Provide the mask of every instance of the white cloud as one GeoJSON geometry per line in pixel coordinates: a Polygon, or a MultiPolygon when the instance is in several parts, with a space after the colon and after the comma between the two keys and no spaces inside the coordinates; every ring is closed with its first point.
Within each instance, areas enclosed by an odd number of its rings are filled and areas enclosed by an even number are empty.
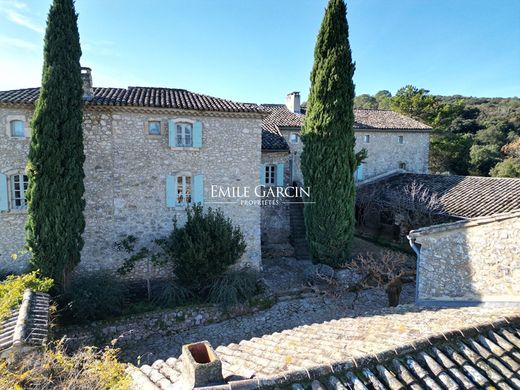
{"type": "Polygon", "coordinates": [[[0,12],[5,16],[7,20],[20,26],[24,27],[40,34],[44,34],[44,28],[43,26],[33,22],[27,15],[29,8],[27,4],[23,2],[16,0],[9,1],[4,0],[0,0],[0,12]]]}
{"type": "Polygon", "coordinates": [[[35,56],[27,56],[24,58],[8,58],[0,62],[0,90],[5,90],[35,87],[39,86],[41,82],[42,63],[42,59],[39,59],[35,56]]]}
{"type": "Polygon", "coordinates": [[[38,33],[43,34],[45,30],[43,26],[38,25],[32,22],[29,18],[17,11],[10,9],[4,11],[8,19],[8,20],[16,24],[29,29],[38,33]]]}

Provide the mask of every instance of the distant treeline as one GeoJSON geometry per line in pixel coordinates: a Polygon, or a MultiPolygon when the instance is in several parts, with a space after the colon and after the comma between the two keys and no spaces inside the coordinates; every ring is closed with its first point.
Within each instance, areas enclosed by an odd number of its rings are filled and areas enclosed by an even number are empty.
{"type": "Polygon", "coordinates": [[[355,108],[376,109],[390,109],[408,115],[433,127],[430,150],[430,169],[432,173],[446,173],[462,175],[513,177],[520,177],[520,98],[486,98],[464,97],[459,95],[447,96],[430,95],[428,90],[417,88],[409,85],[399,89],[395,95],[386,90],[380,91],[374,95],[363,94],[355,98],[355,108]]]}

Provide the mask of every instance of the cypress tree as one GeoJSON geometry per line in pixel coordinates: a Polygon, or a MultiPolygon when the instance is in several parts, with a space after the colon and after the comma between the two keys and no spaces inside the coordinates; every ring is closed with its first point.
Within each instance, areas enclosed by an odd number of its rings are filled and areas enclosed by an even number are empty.
{"type": "Polygon", "coordinates": [[[334,266],[347,262],[350,253],[354,230],[355,187],[354,174],[358,161],[354,150],[355,140],[353,126],[354,121],[353,102],[355,96],[353,78],[355,66],[352,62],[351,53],[348,37],[348,26],[346,16],[346,6],[343,0],[329,0],[317,39],[314,55],[314,65],[310,76],[311,84],[302,134],[304,149],[301,159],[305,185],[311,188],[311,198],[304,208],[305,223],[310,252],[314,260],[334,266]]]}
{"type": "Polygon", "coordinates": [[[83,213],[85,204],[83,197],[84,191],[84,177],[83,164],[85,159],[83,147],[82,118],[83,91],[80,62],[81,52],[76,14],[73,0],[53,0],[48,16],[44,47],[44,60],[42,76],[42,85],[32,121],[32,135],[27,170],[29,185],[27,192],[28,206],[28,219],[26,225],[27,247],[32,254],[31,266],[45,276],[53,278],[58,289],[62,290],[67,286],[68,277],[73,269],[80,262],[80,252],[83,246],[82,234],[85,226],[83,213]]]}

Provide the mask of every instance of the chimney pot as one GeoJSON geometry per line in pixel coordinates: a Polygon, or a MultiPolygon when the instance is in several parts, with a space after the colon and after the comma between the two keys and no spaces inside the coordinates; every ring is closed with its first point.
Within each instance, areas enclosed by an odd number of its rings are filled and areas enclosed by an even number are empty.
{"type": "Polygon", "coordinates": [[[285,103],[287,108],[292,112],[295,113],[301,113],[300,100],[300,93],[298,92],[290,92],[286,97],[285,103]]]}
{"type": "Polygon", "coordinates": [[[182,370],[183,389],[192,389],[196,387],[203,387],[220,384],[224,383],[222,372],[222,363],[208,341],[203,341],[196,343],[183,345],[182,350],[182,370]]]}
{"type": "Polygon", "coordinates": [[[88,101],[92,100],[94,95],[92,79],[91,68],[87,67],[81,67],[81,76],[83,83],[83,99],[88,101]]]}

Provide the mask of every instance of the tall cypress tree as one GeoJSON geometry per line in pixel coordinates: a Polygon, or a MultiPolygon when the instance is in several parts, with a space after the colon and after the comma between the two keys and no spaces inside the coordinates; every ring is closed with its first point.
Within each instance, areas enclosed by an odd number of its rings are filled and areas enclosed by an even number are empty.
{"type": "Polygon", "coordinates": [[[58,289],[63,289],[67,286],[68,277],[73,269],[80,261],[80,252],[83,246],[82,234],[85,226],[83,213],[85,204],[83,197],[84,191],[84,177],[83,164],[85,159],[83,147],[82,118],[83,91],[80,64],[81,52],[76,14],[73,0],[54,0],[49,11],[45,38],[42,83],[32,122],[32,135],[27,168],[29,183],[27,194],[28,204],[28,218],[26,226],[27,246],[32,253],[31,266],[39,270],[43,276],[52,277],[58,289]]]}
{"type": "Polygon", "coordinates": [[[355,67],[352,61],[348,35],[348,26],[346,16],[346,6],[343,0],[329,0],[317,39],[314,55],[314,64],[310,79],[311,84],[302,134],[304,145],[301,161],[305,184],[311,188],[311,203],[306,204],[304,210],[307,238],[311,254],[314,260],[334,266],[344,263],[349,258],[354,229],[355,188],[354,174],[357,164],[357,159],[354,150],[355,140],[353,127],[354,119],[353,109],[354,91],[353,76],[355,67]]]}

